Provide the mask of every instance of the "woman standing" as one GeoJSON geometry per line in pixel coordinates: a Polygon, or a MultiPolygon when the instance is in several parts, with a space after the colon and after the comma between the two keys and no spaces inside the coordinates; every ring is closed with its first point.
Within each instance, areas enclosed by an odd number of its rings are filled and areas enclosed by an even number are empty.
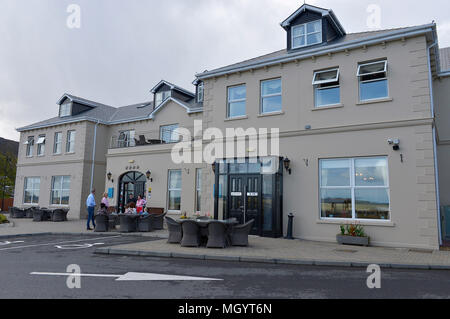
{"type": "Polygon", "coordinates": [[[139,195],[138,198],[136,205],[136,209],[138,214],[143,213],[144,205],[145,207],[146,203],[145,199],[141,198],[143,197],[139,195]]]}
{"type": "Polygon", "coordinates": [[[102,203],[104,204],[107,210],[108,210],[109,206],[108,195],[107,193],[104,193],[101,202],[102,203]]]}

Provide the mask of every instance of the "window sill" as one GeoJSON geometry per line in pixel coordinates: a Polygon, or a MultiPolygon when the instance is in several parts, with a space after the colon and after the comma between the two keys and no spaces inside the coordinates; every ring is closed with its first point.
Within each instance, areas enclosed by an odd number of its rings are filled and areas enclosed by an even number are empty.
{"type": "Polygon", "coordinates": [[[390,102],[394,101],[393,100],[393,98],[381,98],[383,99],[378,99],[363,101],[359,101],[361,102],[356,103],[356,105],[363,105],[379,103],[390,102]]]}
{"type": "Polygon", "coordinates": [[[388,227],[396,227],[395,223],[391,221],[384,221],[378,220],[380,221],[354,220],[344,219],[340,220],[336,219],[320,219],[316,221],[316,224],[326,224],[341,225],[352,224],[356,224],[364,226],[388,227]]]}
{"type": "Polygon", "coordinates": [[[335,104],[337,105],[332,105],[319,107],[315,107],[310,110],[312,111],[328,110],[330,109],[343,108],[344,106],[344,104],[335,104]]]}
{"type": "Polygon", "coordinates": [[[74,152],[66,152],[65,155],[73,155],[76,153],[74,152]]]}
{"type": "Polygon", "coordinates": [[[256,117],[260,118],[265,117],[276,116],[283,115],[286,113],[283,111],[277,111],[279,112],[275,112],[267,113],[260,114],[256,117]]]}
{"type": "Polygon", "coordinates": [[[60,153],[55,153],[51,155],[55,156],[62,156],[62,154],[60,153]]]}
{"type": "Polygon", "coordinates": [[[238,116],[240,117],[227,118],[224,120],[225,122],[237,120],[243,120],[248,119],[248,116],[238,116]]]}

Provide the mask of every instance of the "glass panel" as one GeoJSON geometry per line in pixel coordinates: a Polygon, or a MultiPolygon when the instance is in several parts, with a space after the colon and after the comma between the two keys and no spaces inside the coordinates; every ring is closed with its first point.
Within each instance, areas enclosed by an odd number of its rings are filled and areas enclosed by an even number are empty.
{"type": "Polygon", "coordinates": [[[52,189],[61,189],[62,187],[62,177],[58,176],[53,178],[53,185],[52,189]]]}
{"type": "Polygon", "coordinates": [[[246,86],[244,85],[240,86],[234,87],[229,88],[229,101],[244,99],[246,98],[246,86]]]}
{"type": "Polygon", "coordinates": [[[321,160],[321,186],[325,187],[326,186],[350,186],[350,160],[321,160]]]}
{"type": "Polygon", "coordinates": [[[303,36],[299,36],[301,37],[296,37],[293,39],[293,43],[292,47],[296,48],[297,47],[301,47],[305,45],[305,37],[303,36]]]}
{"type": "Polygon", "coordinates": [[[70,177],[64,177],[63,179],[62,188],[66,190],[70,190],[70,177]]]}
{"type": "Polygon", "coordinates": [[[370,159],[355,159],[355,186],[388,186],[388,179],[387,160],[384,158],[374,158],[370,159]]]}
{"type": "Polygon", "coordinates": [[[263,231],[272,231],[273,209],[273,176],[269,175],[263,175],[262,178],[263,179],[262,184],[262,202],[263,224],[263,231]]]}
{"type": "Polygon", "coordinates": [[[293,36],[296,37],[300,36],[305,34],[305,26],[303,25],[299,25],[301,26],[297,26],[293,27],[292,32],[293,32],[293,36]]]}
{"type": "Polygon", "coordinates": [[[356,218],[361,219],[376,219],[389,220],[389,196],[388,189],[382,188],[377,188],[369,189],[366,188],[362,189],[355,189],[355,202],[356,218]]]}
{"type": "Polygon", "coordinates": [[[268,97],[263,98],[262,108],[262,112],[265,113],[269,113],[274,112],[281,111],[282,107],[281,105],[282,103],[282,99],[281,95],[276,96],[268,97]]]}
{"type": "Polygon", "coordinates": [[[219,177],[218,198],[218,210],[219,208],[218,215],[219,219],[223,219],[227,217],[226,215],[227,209],[227,196],[228,192],[227,187],[227,176],[222,175],[220,176],[219,177]]]}
{"type": "Polygon", "coordinates": [[[69,204],[69,200],[70,192],[68,191],[62,191],[61,205],[67,205],[69,204]]]}
{"type": "Polygon", "coordinates": [[[307,33],[321,32],[321,22],[322,21],[318,20],[307,24],[307,33]]]}
{"type": "Polygon", "coordinates": [[[385,78],[384,80],[368,82],[361,82],[360,85],[360,93],[361,97],[360,97],[362,101],[366,100],[389,97],[388,96],[388,90],[387,81],[385,78]]]}
{"type": "Polygon", "coordinates": [[[281,94],[281,79],[274,79],[276,80],[271,80],[262,82],[262,94],[263,96],[267,95],[276,94],[281,94]]]}
{"type": "Polygon", "coordinates": [[[52,204],[57,205],[60,203],[60,196],[61,194],[59,190],[53,190],[52,193],[52,204]]]}
{"type": "Polygon", "coordinates": [[[31,203],[32,199],[32,192],[29,190],[25,190],[24,199],[24,203],[31,203]]]}
{"type": "Polygon", "coordinates": [[[169,210],[179,211],[181,207],[181,191],[177,190],[175,191],[169,191],[169,210]]]}
{"type": "Polygon", "coordinates": [[[326,81],[330,80],[337,81],[338,70],[332,70],[330,71],[320,72],[316,72],[315,75],[314,81],[326,81]]]}
{"type": "Polygon", "coordinates": [[[33,193],[33,197],[32,202],[33,204],[37,204],[39,201],[39,190],[34,190],[33,193]]]}
{"type": "Polygon", "coordinates": [[[352,218],[352,197],[350,188],[346,189],[321,189],[321,216],[324,218],[352,218]]]}
{"type": "Polygon", "coordinates": [[[386,62],[387,61],[383,61],[378,63],[366,65],[361,65],[359,71],[359,75],[362,75],[370,73],[381,72],[385,72],[386,62]]]}
{"type": "Polygon", "coordinates": [[[169,180],[170,178],[169,184],[169,188],[172,189],[181,189],[181,171],[177,170],[178,171],[170,171],[170,173],[169,180]]]}
{"type": "Polygon", "coordinates": [[[316,95],[315,99],[316,105],[316,107],[330,105],[335,105],[340,103],[340,87],[336,87],[334,88],[327,88],[323,89],[317,88],[315,89],[316,95]]]}
{"type": "Polygon", "coordinates": [[[311,34],[307,35],[307,41],[308,45],[319,43],[323,42],[322,41],[322,34],[320,33],[313,33],[315,34],[311,34]]]}
{"type": "Polygon", "coordinates": [[[240,102],[235,102],[229,103],[229,116],[230,118],[240,116],[245,116],[246,114],[246,102],[244,101],[240,102]]]}

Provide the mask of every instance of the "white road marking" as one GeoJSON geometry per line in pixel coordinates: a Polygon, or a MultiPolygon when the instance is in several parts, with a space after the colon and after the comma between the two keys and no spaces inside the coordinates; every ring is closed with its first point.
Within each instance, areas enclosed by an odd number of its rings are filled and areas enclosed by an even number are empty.
{"type": "Polygon", "coordinates": [[[97,243],[89,244],[85,243],[87,244],[80,244],[62,245],[56,245],[55,247],[59,249],[68,250],[81,249],[90,248],[94,246],[100,245],[104,245],[104,243],[97,243]]]}
{"type": "Polygon", "coordinates": [[[13,242],[7,241],[3,242],[0,242],[0,246],[4,246],[12,244],[20,243],[24,243],[26,241],[15,241],[13,242]]]}
{"type": "Polygon", "coordinates": [[[24,248],[38,247],[43,246],[58,245],[74,243],[78,242],[89,241],[95,241],[107,239],[111,238],[115,238],[122,237],[120,235],[116,236],[104,237],[88,239],[84,239],[69,241],[52,243],[38,244],[34,245],[20,246],[4,248],[1,248],[0,251],[7,250],[17,249],[24,248]]]}
{"type": "Polygon", "coordinates": [[[223,279],[200,277],[170,275],[151,273],[143,273],[129,272],[123,275],[96,274],[88,274],[66,273],[61,273],[39,272],[33,272],[29,275],[54,276],[60,276],[83,277],[116,278],[116,281],[222,281],[223,279]]]}

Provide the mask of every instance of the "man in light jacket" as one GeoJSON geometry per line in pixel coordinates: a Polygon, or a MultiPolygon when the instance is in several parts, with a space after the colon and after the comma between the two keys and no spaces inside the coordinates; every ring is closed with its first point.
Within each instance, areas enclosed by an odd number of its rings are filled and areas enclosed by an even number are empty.
{"type": "Polygon", "coordinates": [[[95,224],[94,215],[96,203],[95,202],[95,189],[93,189],[87,199],[86,204],[88,212],[87,226],[87,230],[92,230],[90,227],[90,222],[92,219],[92,223],[95,230],[96,225],[95,224]]]}

